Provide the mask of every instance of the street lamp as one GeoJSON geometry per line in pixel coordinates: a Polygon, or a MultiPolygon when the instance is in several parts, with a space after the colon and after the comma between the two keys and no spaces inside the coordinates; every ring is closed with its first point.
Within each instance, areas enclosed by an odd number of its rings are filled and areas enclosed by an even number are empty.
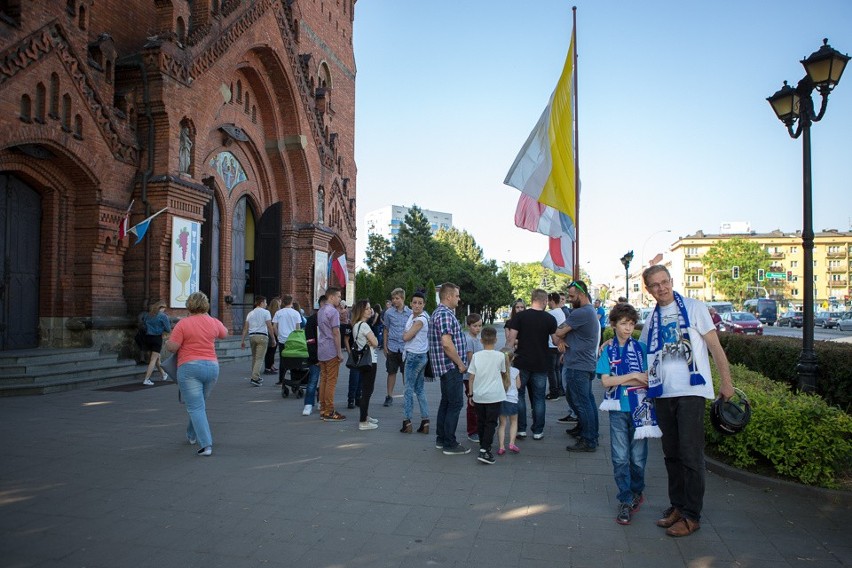
{"type": "Polygon", "coordinates": [[[634,255],[632,250],[631,250],[619,259],[625,268],[625,297],[629,302],[629,265],[633,259],[634,255]]]}
{"type": "Polygon", "coordinates": [[[801,392],[811,392],[816,390],[817,361],[814,349],[813,247],[814,243],[814,234],[812,220],[812,189],[810,128],[813,122],[821,121],[825,113],[829,94],[838,83],[850,57],[835,50],[824,40],[823,46],[801,62],[806,71],[806,76],[800,80],[794,89],[785,82],[781,89],[767,99],[779,119],[786,125],[789,135],[795,139],[802,135],[803,145],[803,222],[802,241],[804,257],[803,324],[803,344],[797,367],[798,382],[801,392]],[[818,91],[822,99],[819,112],[815,113],[812,95],[814,90],[818,91]]]}

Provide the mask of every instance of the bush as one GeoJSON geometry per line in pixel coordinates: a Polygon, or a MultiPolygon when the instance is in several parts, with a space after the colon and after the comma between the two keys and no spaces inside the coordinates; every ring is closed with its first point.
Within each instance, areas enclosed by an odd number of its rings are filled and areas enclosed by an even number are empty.
{"type": "MultiPolygon", "coordinates": [[[[747,336],[730,333],[720,333],[720,340],[730,362],[742,364],[754,371],[793,388],[797,387],[796,367],[802,346],[801,340],[795,338],[756,336],[747,336]]],[[[814,347],[818,362],[817,391],[829,404],[836,405],[848,413],[852,408],[852,344],[817,341],[814,347]]]]}
{"type": "MultiPolygon", "coordinates": [[[[791,478],[807,485],[815,485],[835,489],[852,469],[852,417],[817,396],[793,392],[784,384],[769,379],[741,365],[731,365],[732,379],[735,386],[746,393],[752,408],[751,420],[743,432],[730,436],[720,434],[713,429],[706,414],[707,443],[711,450],[736,467],[747,469],[769,465],[779,476],[791,478]]],[[[713,376],[718,390],[718,375],[714,365],[713,376]]]]}
{"type": "MultiPolygon", "coordinates": [[[[607,326],[603,332],[603,340],[601,341],[606,341],[614,338],[615,334],[614,335],[614,330],[611,326],[607,326]]],[[[642,331],[637,329],[632,332],[632,337],[637,340],[639,339],[641,332],[642,331]]]]}

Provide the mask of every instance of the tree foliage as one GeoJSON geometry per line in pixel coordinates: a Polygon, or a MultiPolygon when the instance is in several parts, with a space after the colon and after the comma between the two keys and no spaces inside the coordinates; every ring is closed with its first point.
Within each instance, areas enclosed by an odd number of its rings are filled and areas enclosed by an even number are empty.
{"type": "Polygon", "coordinates": [[[744,300],[755,295],[754,287],[758,285],[758,269],[769,271],[771,263],[770,254],[756,242],[740,238],[732,238],[717,243],[706,252],[702,258],[704,274],[708,281],[712,281],[713,295],[716,300],[720,295],[736,304],[741,306],[744,300]],[[733,274],[734,267],[738,267],[738,278],[734,279],[733,274]]]}
{"type": "Polygon", "coordinates": [[[503,266],[512,289],[512,298],[519,298],[529,303],[532,291],[537,288],[541,288],[549,292],[557,291],[564,292],[572,280],[568,275],[555,272],[546,268],[539,263],[535,262],[523,263],[510,262],[503,266]]]}
{"type": "Polygon", "coordinates": [[[428,220],[417,205],[411,207],[392,242],[371,236],[368,245],[366,263],[374,280],[371,285],[375,287],[375,278],[383,282],[385,297],[394,287],[402,287],[409,294],[416,289],[426,289],[427,309],[433,301],[435,283],[452,282],[460,286],[461,294],[460,312],[473,311],[487,313],[510,303],[512,298],[509,280],[499,269],[495,261],[484,259],[482,250],[471,234],[457,229],[443,230],[433,237],[428,220]]]}

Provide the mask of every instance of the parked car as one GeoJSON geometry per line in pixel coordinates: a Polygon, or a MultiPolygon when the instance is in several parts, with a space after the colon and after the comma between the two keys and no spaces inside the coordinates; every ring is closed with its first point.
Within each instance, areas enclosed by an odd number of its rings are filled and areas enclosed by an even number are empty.
{"type": "Polygon", "coordinates": [[[743,311],[751,312],[763,323],[770,326],[774,325],[777,320],[778,307],[776,299],[765,298],[747,299],[743,305],[743,311]]]}
{"type": "Polygon", "coordinates": [[[832,328],[837,327],[839,319],[844,316],[844,312],[836,311],[822,311],[815,314],[815,326],[826,328],[832,328]]]}
{"type": "Polygon", "coordinates": [[[848,311],[850,312],[845,312],[838,322],[838,326],[840,330],[845,331],[852,331],[852,311],[848,311]]]}
{"type": "Polygon", "coordinates": [[[720,327],[722,331],[744,334],[750,334],[763,335],[763,324],[752,314],[748,312],[726,312],[721,315],[722,321],[720,327]]]}
{"type": "Polygon", "coordinates": [[[794,327],[801,328],[803,325],[803,312],[799,311],[787,311],[777,319],[776,325],[780,327],[794,327]]]}
{"type": "Polygon", "coordinates": [[[639,319],[634,329],[642,329],[645,324],[647,319],[653,311],[655,309],[650,307],[646,307],[644,308],[640,308],[639,313],[639,319]]]}

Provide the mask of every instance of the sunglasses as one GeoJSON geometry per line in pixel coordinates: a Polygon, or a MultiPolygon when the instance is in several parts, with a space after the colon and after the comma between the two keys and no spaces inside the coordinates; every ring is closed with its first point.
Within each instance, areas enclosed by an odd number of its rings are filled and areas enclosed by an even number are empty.
{"type": "Polygon", "coordinates": [[[582,284],[576,281],[574,281],[569,284],[568,288],[575,287],[585,294],[588,295],[588,291],[584,288],[582,284]]]}

